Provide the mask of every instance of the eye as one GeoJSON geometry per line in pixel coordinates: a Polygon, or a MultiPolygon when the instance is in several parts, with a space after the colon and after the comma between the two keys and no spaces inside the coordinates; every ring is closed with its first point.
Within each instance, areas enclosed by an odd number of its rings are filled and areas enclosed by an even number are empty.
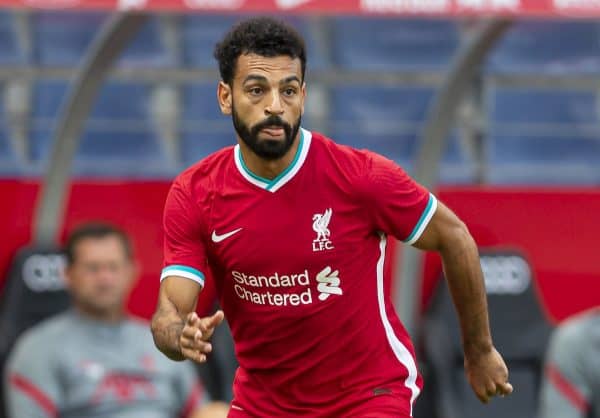
{"type": "Polygon", "coordinates": [[[252,87],[247,91],[252,95],[257,96],[262,94],[263,90],[261,87],[255,86],[257,87],[252,87]]]}
{"type": "Polygon", "coordinates": [[[290,87],[283,89],[283,94],[286,96],[290,97],[296,94],[296,89],[290,87]]]}

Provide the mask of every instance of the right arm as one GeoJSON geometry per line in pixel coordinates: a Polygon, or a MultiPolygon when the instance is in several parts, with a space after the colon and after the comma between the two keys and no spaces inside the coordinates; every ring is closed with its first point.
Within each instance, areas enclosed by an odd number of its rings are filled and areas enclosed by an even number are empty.
{"type": "Polygon", "coordinates": [[[158,349],[172,360],[180,361],[187,358],[202,364],[206,359],[206,354],[211,353],[212,345],[208,342],[212,335],[215,327],[223,321],[223,311],[218,311],[210,317],[199,318],[194,311],[201,285],[192,280],[177,276],[170,276],[162,280],[157,308],[152,320],[151,327],[154,341],[158,349]]]}
{"type": "Polygon", "coordinates": [[[223,320],[223,314],[220,310],[212,316],[200,319],[194,312],[199,294],[204,284],[204,273],[207,267],[203,234],[205,230],[202,213],[203,206],[194,200],[188,184],[179,178],[173,183],[166,200],[163,219],[164,235],[164,266],[161,276],[161,283],[157,308],[152,319],[151,328],[155,344],[159,350],[171,359],[179,361],[188,358],[200,363],[206,361],[206,354],[212,350],[209,340],[215,327],[223,320]]]}

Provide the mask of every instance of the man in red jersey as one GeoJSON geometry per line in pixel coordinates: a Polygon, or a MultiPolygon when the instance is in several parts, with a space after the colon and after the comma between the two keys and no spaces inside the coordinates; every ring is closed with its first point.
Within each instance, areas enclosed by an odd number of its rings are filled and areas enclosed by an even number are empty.
{"type": "Polygon", "coordinates": [[[300,127],[306,92],[304,79],[306,56],[303,40],[291,27],[270,18],[253,18],[234,26],[215,50],[222,79],[218,87],[218,100],[223,113],[232,115],[238,145],[223,149],[185,170],[174,182],[167,199],[164,216],[165,258],[159,300],[152,326],[156,346],[171,359],[204,362],[212,349],[209,339],[224,315],[220,310],[211,317],[198,318],[193,311],[206,274],[214,278],[223,310],[230,324],[240,365],[236,375],[230,417],[409,417],[423,383],[417,371],[413,347],[384,289],[387,239],[390,235],[418,248],[440,252],[461,322],[467,377],[481,401],[512,392],[505,363],[493,346],[489,328],[485,293],[476,245],[465,226],[452,212],[392,162],[376,154],[339,145],[328,138],[300,127]]]}

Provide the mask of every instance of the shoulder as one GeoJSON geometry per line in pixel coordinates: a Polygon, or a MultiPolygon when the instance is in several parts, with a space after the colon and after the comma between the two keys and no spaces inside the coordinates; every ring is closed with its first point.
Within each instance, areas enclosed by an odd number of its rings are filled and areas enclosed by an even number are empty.
{"type": "Polygon", "coordinates": [[[201,195],[205,194],[217,186],[227,174],[232,163],[233,165],[233,146],[229,146],[218,151],[210,155],[189,167],[179,174],[173,182],[172,189],[180,189],[192,197],[199,194],[201,195]]]}
{"type": "Polygon", "coordinates": [[[561,323],[556,332],[560,337],[562,339],[567,340],[572,338],[575,340],[580,341],[593,338],[595,333],[593,331],[600,328],[600,309],[596,308],[591,310],[585,311],[567,319],[561,323]]]}
{"type": "Polygon", "coordinates": [[[337,143],[333,140],[319,133],[314,133],[312,135],[314,146],[317,150],[318,158],[325,158],[329,159],[338,167],[343,170],[360,175],[367,175],[373,172],[400,171],[405,174],[404,170],[395,162],[378,153],[365,149],[359,149],[349,146],[337,143]]]}
{"type": "Polygon", "coordinates": [[[315,163],[320,169],[329,166],[347,175],[355,175],[360,176],[370,163],[373,153],[367,150],[354,148],[346,145],[340,144],[320,133],[316,132],[311,132],[311,150],[314,150],[315,163]]]}
{"type": "Polygon", "coordinates": [[[551,355],[562,357],[562,354],[574,355],[577,351],[581,353],[590,348],[600,345],[600,309],[594,309],[574,316],[564,321],[556,328],[552,337],[551,348],[551,355]]]}
{"type": "Polygon", "coordinates": [[[46,319],[24,332],[17,340],[11,354],[11,363],[16,364],[22,363],[22,361],[29,361],[33,358],[48,358],[54,354],[57,344],[61,344],[68,335],[71,327],[71,319],[67,313],[62,313],[46,319]]]}

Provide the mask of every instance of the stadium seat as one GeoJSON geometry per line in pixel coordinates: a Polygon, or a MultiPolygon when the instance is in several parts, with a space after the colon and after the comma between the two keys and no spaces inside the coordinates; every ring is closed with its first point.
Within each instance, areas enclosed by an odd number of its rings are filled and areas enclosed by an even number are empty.
{"type": "Polygon", "coordinates": [[[552,327],[545,315],[539,299],[531,269],[525,258],[517,252],[501,252],[483,249],[480,253],[485,278],[492,334],[496,347],[503,356],[510,370],[510,380],[516,389],[512,396],[502,399],[495,399],[488,405],[481,404],[471,390],[464,373],[460,331],[453,303],[444,278],[441,278],[423,326],[426,357],[435,387],[426,389],[434,392],[438,418],[479,418],[534,417],[537,409],[537,396],[543,358],[552,327]]]}
{"type": "Polygon", "coordinates": [[[198,16],[184,16],[181,21],[181,39],[183,47],[184,61],[187,66],[205,68],[217,68],[216,62],[212,56],[215,45],[223,36],[227,28],[239,20],[239,17],[231,16],[208,15],[204,16],[196,15],[198,16]]]}
{"type": "MultiPolygon", "coordinates": [[[[338,142],[358,148],[366,148],[383,155],[397,162],[410,172],[416,157],[425,119],[434,93],[433,89],[424,87],[402,87],[390,88],[367,86],[333,88],[331,94],[332,137],[338,142]]],[[[473,162],[460,145],[456,134],[451,134],[442,162],[441,177],[444,182],[461,183],[472,181],[474,170],[473,162]]]]}
{"type": "Polygon", "coordinates": [[[600,184],[600,141],[597,136],[574,136],[557,137],[534,135],[499,135],[491,135],[488,139],[489,172],[488,181],[493,184],[559,184],[566,185],[570,184],[589,185],[600,184]]]}
{"type": "Polygon", "coordinates": [[[600,120],[600,114],[598,110],[598,98],[595,92],[586,90],[527,89],[511,88],[495,88],[492,92],[488,106],[492,127],[502,124],[511,123],[540,124],[554,125],[547,128],[550,133],[558,125],[571,125],[570,128],[574,130],[585,124],[597,124],[600,120]]]}
{"type": "MultiPolygon", "coordinates": [[[[75,158],[74,169],[76,174],[85,175],[127,175],[132,176],[156,174],[163,174],[172,168],[168,164],[160,139],[153,127],[149,111],[150,95],[148,86],[136,83],[108,82],[102,89],[94,105],[84,130],[83,137],[75,158]]],[[[34,91],[34,104],[33,108],[34,126],[30,135],[32,160],[39,162],[47,158],[50,149],[55,120],[68,88],[67,82],[62,81],[44,81],[38,83],[34,91]]]]}
{"type": "Polygon", "coordinates": [[[533,21],[516,22],[501,39],[487,61],[486,71],[500,73],[555,73],[567,75],[577,73],[600,73],[600,45],[598,38],[600,31],[600,24],[594,21],[561,21],[541,20],[533,21]]]}
{"type": "MultiPolygon", "coordinates": [[[[22,248],[13,259],[4,290],[0,295],[0,348],[0,375],[2,375],[5,362],[16,339],[22,332],[46,318],[67,309],[70,305],[70,299],[66,290],[63,275],[65,260],[63,254],[56,248],[22,248]]],[[[0,391],[0,417],[3,417],[4,410],[2,401],[3,391],[0,391]]]]}
{"type": "Polygon", "coordinates": [[[104,13],[92,12],[38,12],[33,15],[32,24],[35,56],[34,61],[41,66],[75,66],[84,55],[95,36],[108,15],[104,13]]]}
{"type": "MultiPolygon", "coordinates": [[[[182,21],[182,40],[184,51],[184,60],[187,66],[203,68],[217,68],[217,63],[213,57],[213,53],[216,43],[221,40],[227,29],[243,18],[232,16],[185,16],[182,21]]],[[[328,66],[328,60],[322,47],[315,37],[305,18],[287,16],[283,17],[278,16],[293,25],[303,36],[307,45],[308,65],[313,69],[328,66]]]]}
{"type": "Polygon", "coordinates": [[[27,61],[24,53],[20,48],[15,26],[15,21],[13,12],[3,11],[0,14],[0,64],[6,66],[23,64],[27,61]]]}
{"type": "Polygon", "coordinates": [[[226,132],[222,131],[218,132],[212,132],[208,130],[182,131],[180,133],[181,154],[182,162],[186,167],[191,165],[211,154],[225,147],[236,144],[236,138],[232,127],[226,132]]]}
{"type": "Polygon", "coordinates": [[[488,113],[490,117],[487,154],[489,159],[489,179],[491,183],[552,184],[594,184],[600,182],[600,173],[597,168],[600,163],[600,135],[597,97],[594,92],[584,91],[499,88],[493,90],[490,96],[488,113]]]}
{"type": "Polygon", "coordinates": [[[171,50],[170,52],[162,40],[158,18],[154,17],[149,19],[123,52],[122,56],[118,60],[117,65],[123,67],[170,67],[174,67],[176,64],[175,56],[171,50]]]}
{"type": "Polygon", "coordinates": [[[355,70],[406,70],[445,71],[453,56],[459,44],[459,34],[456,24],[450,21],[413,19],[409,20],[403,20],[384,18],[345,17],[332,19],[332,32],[333,38],[332,47],[335,64],[343,68],[355,70]]]}

